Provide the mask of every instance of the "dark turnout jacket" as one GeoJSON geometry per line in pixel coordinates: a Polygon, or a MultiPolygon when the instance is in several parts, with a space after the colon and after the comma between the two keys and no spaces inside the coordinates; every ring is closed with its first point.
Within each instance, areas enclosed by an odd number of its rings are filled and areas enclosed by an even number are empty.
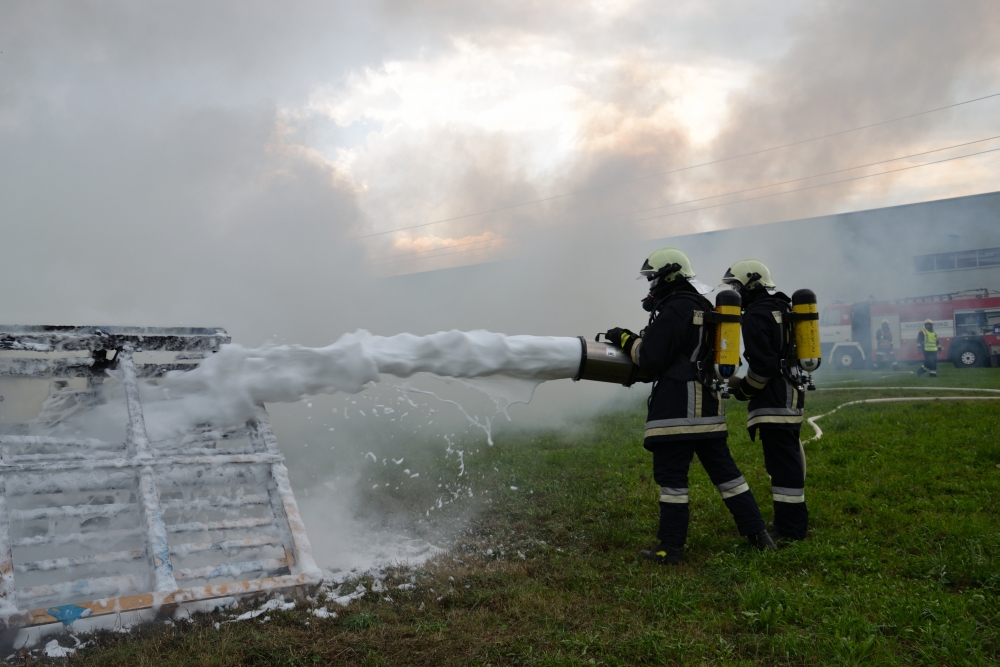
{"type": "Polygon", "coordinates": [[[712,304],[685,282],[660,302],[650,323],[632,349],[632,359],[646,376],[654,378],[649,402],[644,444],[648,450],[653,445],[673,441],[725,437],[727,433],[724,406],[718,392],[705,387],[697,380],[694,363],[702,346],[712,344],[707,338],[707,327],[695,325],[696,314],[713,310],[712,304]]]}
{"type": "Polygon", "coordinates": [[[750,366],[742,384],[745,394],[750,396],[748,411],[748,427],[751,439],[755,439],[757,429],[760,425],[783,426],[799,429],[803,418],[804,396],[797,386],[787,379],[782,363],[787,348],[783,323],[790,306],[790,299],[783,293],[769,294],[761,289],[751,293],[743,314],[742,333],[745,348],[744,356],[750,366]]]}

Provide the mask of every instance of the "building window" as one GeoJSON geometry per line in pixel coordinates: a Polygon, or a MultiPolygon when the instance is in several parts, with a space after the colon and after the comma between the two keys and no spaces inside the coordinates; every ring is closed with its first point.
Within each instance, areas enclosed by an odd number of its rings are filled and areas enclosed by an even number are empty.
{"type": "Polygon", "coordinates": [[[915,268],[916,272],[920,273],[961,269],[971,269],[989,267],[1000,267],[1000,248],[989,248],[976,250],[925,255],[914,257],[915,268]]]}
{"type": "Polygon", "coordinates": [[[952,270],[956,268],[956,253],[944,253],[935,255],[935,270],[938,271],[952,270]]]}
{"type": "Polygon", "coordinates": [[[918,273],[935,271],[934,255],[926,255],[914,257],[916,270],[918,273]]]}
{"type": "Polygon", "coordinates": [[[987,266],[1000,266],[1000,247],[978,251],[978,266],[982,267],[987,266]]]}

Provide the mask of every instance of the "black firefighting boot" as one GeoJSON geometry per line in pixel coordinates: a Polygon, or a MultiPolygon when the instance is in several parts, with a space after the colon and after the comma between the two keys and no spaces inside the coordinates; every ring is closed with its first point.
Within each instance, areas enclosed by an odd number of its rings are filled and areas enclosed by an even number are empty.
{"type": "Polygon", "coordinates": [[[769,534],[767,530],[766,530],[754,535],[747,536],[748,541],[752,547],[762,551],[769,551],[773,552],[777,551],[777,547],[774,541],[769,534]]]}
{"type": "Polygon", "coordinates": [[[777,543],[784,542],[799,541],[806,538],[782,534],[775,526],[774,522],[768,522],[766,525],[769,533],[777,543]]]}
{"type": "Polygon", "coordinates": [[[916,376],[919,377],[923,375],[926,371],[926,370],[922,365],[916,372],[916,376]]]}
{"type": "Polygon", "coordinates": [[[898,363],[893,363],[891,368],[892,368],[893,371],[897,371],[899,370],[899,366],[898,363]]]}
{"type": "Polygon", "coordinates": [[[655,562],[662,565],[676,565],[683,561],[683,548],[670,547],[662,543],[648,550],[641,550],[638,555],[642,558],[655,562]]]}

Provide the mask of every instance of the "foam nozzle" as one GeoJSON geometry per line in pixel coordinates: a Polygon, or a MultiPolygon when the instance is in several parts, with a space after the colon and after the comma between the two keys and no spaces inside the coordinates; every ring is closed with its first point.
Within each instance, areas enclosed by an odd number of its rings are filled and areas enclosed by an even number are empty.
{"type": "Polygon", "coordinates": [[[574,380],[587,380],[620,384],[628,386],[637,381],[648,381],[640,372],[638,367],[633,363],[629,355],[620,348],[610,342],[598,341],[589,341],[582,337],[578,337],[581,342],[581,359],[579,368],[574,380]]]}

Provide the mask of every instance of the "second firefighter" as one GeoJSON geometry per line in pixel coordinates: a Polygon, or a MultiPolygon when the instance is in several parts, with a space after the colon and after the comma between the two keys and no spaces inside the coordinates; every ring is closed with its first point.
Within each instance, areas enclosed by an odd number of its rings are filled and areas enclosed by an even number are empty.
{"type": "Polygon", "coordinates": [[[733,264],[722,278],[727,286],[740,292],[744,308],[742,328],[748,371],[733,391],[733,396],[742,401],[749,401],[747,426],[752,441],[760,434],[766,470],[771,478],[774,506],[773,535],[775,539],[802,539],[807,536],[808,514],[804,493],[806,461],[799,437],[803,416],[804,398],[800,383],[792,375],[796,370],[789,360],[791,299],[777,290],[767,266],[755,259],[746,259],[733,264]]]}

